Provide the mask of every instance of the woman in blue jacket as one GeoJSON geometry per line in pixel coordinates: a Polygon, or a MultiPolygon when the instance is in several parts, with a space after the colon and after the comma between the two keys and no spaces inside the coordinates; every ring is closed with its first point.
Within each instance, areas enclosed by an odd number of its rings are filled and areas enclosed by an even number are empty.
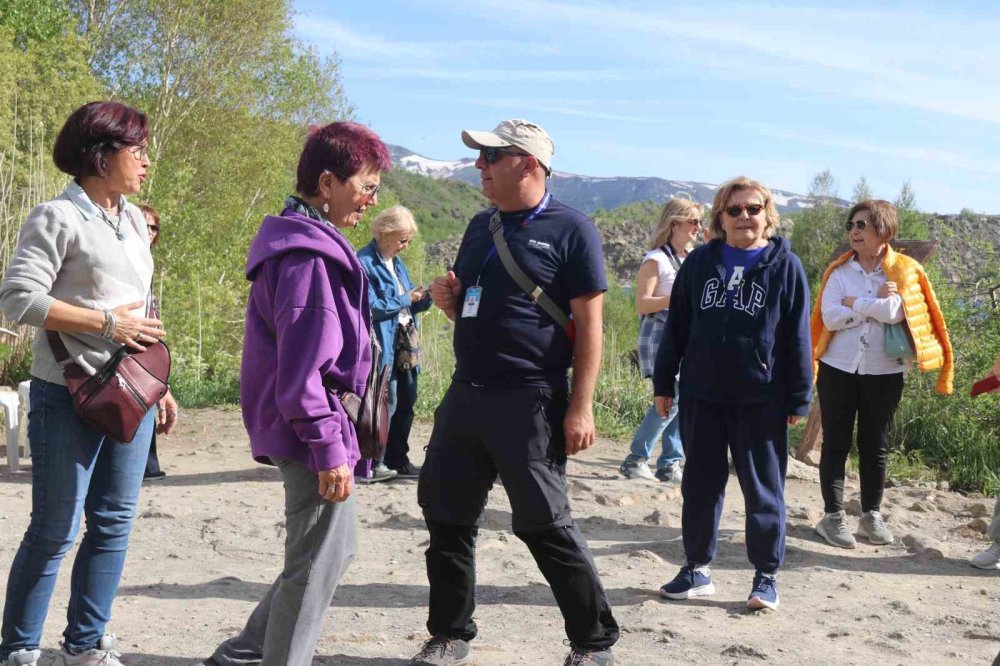
{"type": "Polygon", "coordinates": [[[369,280],[369,298],[376,335],[382,348],[381,367],[392,367],[389,388],[389,405],[390,423],[387,447],[382,461],[361,462],[358,477],[362,482],[374,482],[396,478],[418,478],[420,469],[408,460],[408,439],[414,417],[414,407],[417,396],[417,313],[425,311],[431,306],[429,289],[413,286],[400,254],[410,243],[418,230],[413,216],[406,207],[397,205],[384,210],[372,222],[373,240],[357,253],[369,280]]]}
{"type": "Polygon", "coordinates": [[[771,193],[762,183],[742,177],[721,185],[712,204],[712,241],[690,253],[678,273],[671,295],[671,312],[657,356],[653,378],[658,413],[667,415],[674,397],[674,378],[683,362],[680,384],[680,430],[687,462],[682,483],[682,528],[686,563],[676,577],[660,589],[662,595],[673,600],[715,593],[708,564],[714,559],[728,471],[727,447],[731,453],[746,505],[746,540],[748,557],[756,569],[748,609],[777,608],[779,602],[775,575],[783,560],[785,545],[784,483],[787,461],[787,428],[809,412],[812,378],[808,283],[801,264],[785,239],[774,235],[779,219],[771,193]]]}

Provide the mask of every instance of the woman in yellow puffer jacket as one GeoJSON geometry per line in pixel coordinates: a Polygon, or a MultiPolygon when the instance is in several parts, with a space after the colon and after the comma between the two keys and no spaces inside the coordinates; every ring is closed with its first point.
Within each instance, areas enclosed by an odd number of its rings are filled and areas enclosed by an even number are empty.
{"type": "Polygon", "coordinates": [[[939,369],[936,391],[943,394],[952,393],[953,357],[946,325],[932,288],[922,266],[915,260],[893,250],[889,244],[899,230],[896,208],[883,200],[868,200],[857,203],[849,212],[846,227],[851,250],[835,260],[825,271],[812,315],[811,328],[824,440],[820,464],[820,480],[826,513],[815,529],[831,545],[847,548],[856,548],[855,536],[848,526],[843,506],[843,485],[845,466],[852,444],[854,424],[858,423],[857,436],[862,512],[857,532],[874,544],[890,544],[893,539],[880,514],[888,448],[888,431],[903,390],[903,381],[911,360],[887,355],[884,345],[885,327],[904,322],[913,344],[916,365],[923,371],[939,369]]]}

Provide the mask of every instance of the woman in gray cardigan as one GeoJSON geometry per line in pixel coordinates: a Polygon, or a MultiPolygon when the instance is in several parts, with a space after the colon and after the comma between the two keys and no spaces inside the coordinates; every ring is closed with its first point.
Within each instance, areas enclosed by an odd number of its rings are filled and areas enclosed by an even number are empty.
{"type": "Polygon", "coordinates": [[[177,404],[169,393],[145,418],[131,443],[116,442],[84,425],[75,413],[62,371],[47,341],[46,330],[57,331],[73,361],[89,372],[97,371],[122,345],[137,349],[165,335],[160,320],[146,316],[153,268],[146,225],[141,212],[124,197],[138,192],[147,174],[147,116],[132,108],[115,102],[94,102],[77,109],[64,124],[54,146],[54,164],[74,178],[61,195],[34,208],[21,228],[18,243],[0,285],[0,307],[7,319],[39,328],[34,339],[28,432],[32,456],[32,510],[30,522],[8,575],[0,641],[0,665],[36,665],[43,625],[61,561],[73,544],[80,527],[81,512],[86,513],[86,530],[73,567],[69,608],[59,664],[66,666],[121,666],[113,635],[104,634],[125,560],[126,550],[152,433],[171,431],[177,416],[177,404]]]}

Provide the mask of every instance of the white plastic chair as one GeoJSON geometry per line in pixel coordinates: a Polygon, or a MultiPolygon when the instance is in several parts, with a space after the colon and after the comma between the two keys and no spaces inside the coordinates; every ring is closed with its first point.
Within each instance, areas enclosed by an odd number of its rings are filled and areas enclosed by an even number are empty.
{"type": "Polygon", "coordinates": [[[26,458],[30,458],[31,450],[30,445],[30,441],[27,436],[28,415],[30,407],[30,379],[22,382],[18,385],[19,407],[19,420],[18,442],[19,446],[23,447],[23,453],[26,458]]]}
{"type": "Polygon", "coordinates": [[[7,427],[7,449],[8,466],[11,472],[18,472],[20,459],[19,426],[19,398],[18,393],[11,391],[0,391],[0,407],[5,412],[7,427]]]}

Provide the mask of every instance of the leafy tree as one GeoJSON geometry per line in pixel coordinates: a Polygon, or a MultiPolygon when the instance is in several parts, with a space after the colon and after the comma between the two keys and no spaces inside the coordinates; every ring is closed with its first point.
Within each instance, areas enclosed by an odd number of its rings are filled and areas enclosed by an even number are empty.
{"type": "Polygon", "coordinates": [[[843,210],[836,205],[837,182],[829,170],[824,170],[814,177],[809,189],[809,195],[818,199],[815,206],[800,213],[794,219],[794,225],[791,237],[792,248],[802,262],[813,291],[817,290],[822,272],[830,262],[832,254],[844,239],[843,220],[843,210]]]}
{"type": "Polygon", "coordinates": [[[862,175],[854,188],[851,199],[852,203],[858,203],[858,202],[872,199],[873,195],[870,187],[864,175],[862,175]]]}

